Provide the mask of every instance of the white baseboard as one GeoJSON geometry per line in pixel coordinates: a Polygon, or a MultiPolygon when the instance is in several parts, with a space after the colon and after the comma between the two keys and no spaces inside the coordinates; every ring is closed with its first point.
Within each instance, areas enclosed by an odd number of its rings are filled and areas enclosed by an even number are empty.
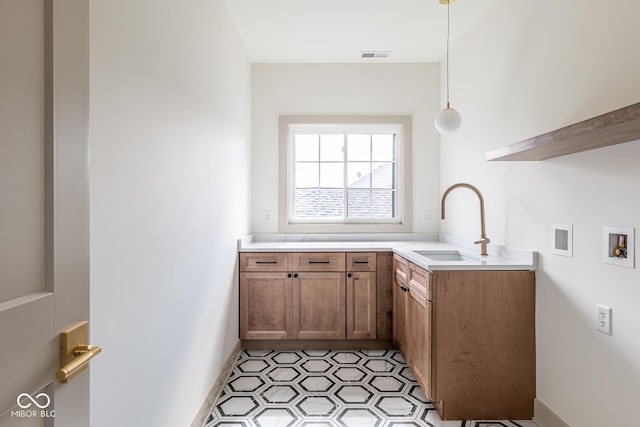
{"type": "Polygon", "coordinates": [[[230,354],[225,364],[219,374],[215,382],[194,418],[191,424],[191,427],[204,427],[208,416],[213,406],[217,400],[229,376],[241,350],[241,343],[239,339],[230,354]]]}
{"type": "Polygon", "coordinates": [[[537,425],[539,427],[571,427],[566,423],[559,417],[550,409],[543,403],[537,399],[534,399],[534,416],[533,420],[537,425]]]}

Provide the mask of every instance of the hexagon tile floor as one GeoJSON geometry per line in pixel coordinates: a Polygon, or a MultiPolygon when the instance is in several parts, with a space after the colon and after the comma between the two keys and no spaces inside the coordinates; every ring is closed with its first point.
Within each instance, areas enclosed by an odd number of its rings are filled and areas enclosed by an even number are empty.
{"type": "Polygon", "coordinates": [[[368,351],[245,351],[241,353],[223,390],[206,422],[206,427],[425,427],[536,427],[531,421],[471,421],[441,422],[432,404],[427,400],[399,351],[372,350],[368,351]]]}

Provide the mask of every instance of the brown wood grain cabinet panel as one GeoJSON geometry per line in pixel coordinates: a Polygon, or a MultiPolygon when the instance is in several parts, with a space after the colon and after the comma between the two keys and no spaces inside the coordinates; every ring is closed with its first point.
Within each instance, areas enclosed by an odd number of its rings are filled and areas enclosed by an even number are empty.
{"type": "Polygon", "coordinates": [[[505,147],[495,150],[486,153],[486,160],[491,161],[499,160],[514,161],[537,161],[627,142],[636,140],[640,138],[640,102],[553,131],[514,143],[505,147]]]}
{"type": "Polygon", "coordinates": [[[377,258],[375,252],[364,253],[354,252],[350,252],[346,254],[347,258],[347,271],[376,271],[376,264],[377,258]]]}
{"type": "Polygon", "coordinates": [[[392,340],[393,334],[393,253],[389,252],[378,252],[376,258],[377,315],[377,327],[376,329],[377,339],[384,340],[392,340]]]}
{"type": "Polygon", "coordinates": [[[427,398],[432,398],[431,375],[431,316],[432,302],[426,299],[422,294],[415,292],[415,288],[411,288],[409,292],[409,340],[409,348],[411,367],[427,398]]]}
{"type": "Polygon", "coordinates": [[[426,270],[411,263],[410,262],[409,269],[409,279],[408,283],[414,290],[414,292],[418,292],[425,298],[431,300],[431,292],[430,275],[431,273],[426,270]]]}
{"type": "Polygon", "coordinates": [[[347,272],[346,314],[347,316],[347,339],[376,339],[376,333],[376,272],[347,272]]]}
{"type": "Polygon", "coordinates": [[[309,253],[304,252],[300,253],[293,253],[293,270],[300,272],[327,271],[336,272],[340,271],[344,272],[346,269],[346,254],[343,252],[336,253],[330,252],[309,253]]]}
{"type": "Polygon", "coordinates": [[[409,279],[409,262],[405,259],[399,256],[394,254],[393,257],[393,269],[394,275],[398,276],[402,280],[407,283],[409,279]]]}
{"type": "Polygon", "coordinates": [[[242,272],[240,276],[240,335],[242,339],[292,339],[292,280],[287,273],[250,273],[242,272]]]}
{"type": "Polygon", "coordinates": [[[289,253],[240,253],[240,271],[249,272],[261,272],[276,271],[285,272],[290,270],[292,265],[292,255],[289,253]]]}
{"type": "Polygon", "coordinates": [[[346,350],[395,350],[397,347],[389,340],[370,340],[366,339],[352,340],[341,339],[339,340],[317,340],[242,340],[242,346],[244,350],[271,350],[286,351],[309,350],[324,350],[331,349],[335,351],[346,350]]]}
{"type": "Polygon", "coordinates": [[[398,275],[394,276],[393,291],[393,339],[395,343],[404,355],[407,362],[410,362],[410,357],[408,343],[408,293],[404,290],[407,285],[398,275]]]}
{"type": "Polygon", "coordinates": [[[432,363],[433,399],[443,402],[440,415],[443,420],[460,419],[531,419],[533,415],[533,400],[535,396],[535,273],[527,271],[435,271],[433,275],[433,294],[432,335],[433,357],[432,363]]]}
{"type": "Polygon", "coordinates": [[[345,288],[345,273],[335,272],[306,272],[294,274],[293,283],[293,339],[346,339],[345,288]]]}

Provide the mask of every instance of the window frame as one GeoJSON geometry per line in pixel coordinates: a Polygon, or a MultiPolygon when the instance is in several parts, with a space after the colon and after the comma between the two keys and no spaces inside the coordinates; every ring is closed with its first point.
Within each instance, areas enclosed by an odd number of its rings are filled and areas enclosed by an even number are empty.
{"type": "Polygon", "coordinates": [[[411,201],[411,164],[410,160],[412,116],[280,116],[280,166],[279,223],[280,232],[402,232],[411,231],[412,208],[411,201]],[[333,131],[344,132],[347,128],[350,134],[358,133],[375,134],[375,130],[397,131],[396,142],[396,218],[346,218],[342,220],[313,218],[305,219],[295,219],[294,204],[295,191],[293,182],[295,173],[294,140],[293,135],[295,131],[325,133],[333,131]]]}

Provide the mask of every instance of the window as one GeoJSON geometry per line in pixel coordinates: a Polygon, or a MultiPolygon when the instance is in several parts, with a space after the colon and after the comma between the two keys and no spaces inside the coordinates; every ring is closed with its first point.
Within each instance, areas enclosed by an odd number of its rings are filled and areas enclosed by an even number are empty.
{"type": "Polygon", "coordinates": [[[407,148],[407,118],[396,119],[368,117],[366,121],[359,117],[358,122],[349,122],[349,118],[342,118],[342,122],[332,122],[327,119],[311,118],[308,123],[301,118],[281,117],[281,131],[286,133],[285,149],[287,166],[286,189],[286,225],[337,224],[395,225],[396,229],[404,223],[403,197],[405,184],[403,158],[402,154],[407,148]]]}

